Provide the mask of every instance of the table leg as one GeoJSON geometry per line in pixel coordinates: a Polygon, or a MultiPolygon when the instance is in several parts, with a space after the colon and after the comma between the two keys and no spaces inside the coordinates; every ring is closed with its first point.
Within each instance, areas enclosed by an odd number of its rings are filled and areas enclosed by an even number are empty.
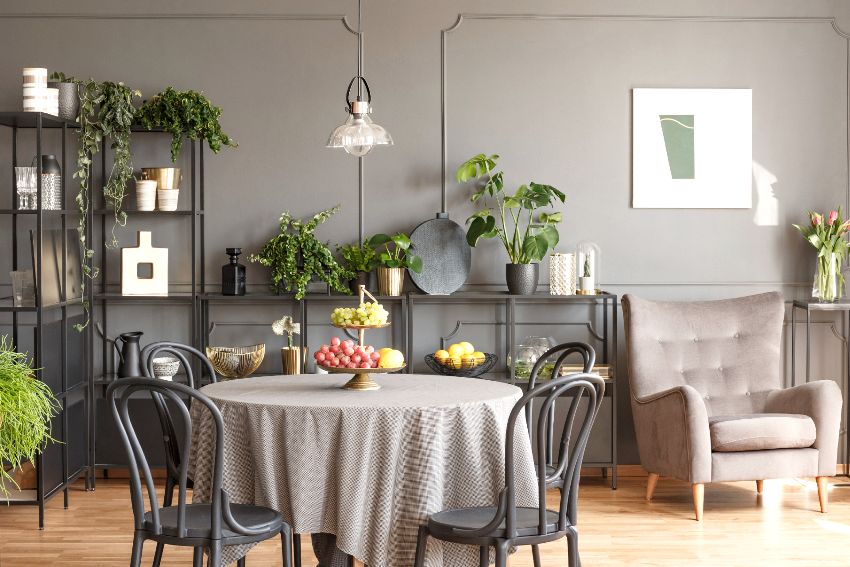
{"type": "Polygon", "coordinates": [[[806,369],[805,378],[807,384],[810,379],[810,361],[811,339],[811,310],[807,308],[806,311],[806,369]]]}
{"type": "Polygon", "coordinates": [[[791,326],[790,330],[791,340],[791,387],[796,386],[796,313],[796,307],[792,302],[791,311],[791,326]]]}

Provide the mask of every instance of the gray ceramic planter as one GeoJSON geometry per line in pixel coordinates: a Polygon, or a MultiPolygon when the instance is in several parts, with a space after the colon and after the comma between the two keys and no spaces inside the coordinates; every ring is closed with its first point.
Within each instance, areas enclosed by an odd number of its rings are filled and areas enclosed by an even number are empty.
{"type": "Polygon", "coordinates": [[[532,263],[530,264],[506,264],[506,279],[509,292],[514,295],[530,295],[535,293],[537,288],[539,275],[539,263],[532,263]]]}

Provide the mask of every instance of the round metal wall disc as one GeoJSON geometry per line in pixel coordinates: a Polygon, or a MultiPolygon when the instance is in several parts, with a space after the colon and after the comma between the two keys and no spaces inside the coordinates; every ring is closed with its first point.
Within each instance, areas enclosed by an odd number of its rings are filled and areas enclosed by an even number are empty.
{"type": "Polygon", "coordinates": [[[425,221],[415,228],[410,236],[415,255],[422,257],[423,267],[419,274],[409,270],[412,281],[423,293],[435,295],[448,295],[458,290],[465,283],[470,271],[471,263],[471,249],[467,243],[464,229],[445,215],[438,214],[437,218],[425,221]]]}

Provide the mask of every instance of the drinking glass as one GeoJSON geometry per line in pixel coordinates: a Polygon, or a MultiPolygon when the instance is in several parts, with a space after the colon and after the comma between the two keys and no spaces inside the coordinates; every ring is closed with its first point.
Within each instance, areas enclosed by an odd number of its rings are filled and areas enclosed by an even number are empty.
{"type": "Polygon", "coordinates": [[[22,271],[12,271],[11,274],[13,294],[13,306],[18,307],[31,307],[35,305],[35,284],[32,270],[26,270],[22,271]]]}
{"type": "Polygon", "coordinates": [[[18,209],[23,210],[32,210],[37,208],[37,178],[36,180],[37,171],[37,167],[15,167],[16,182],[16,186],[18,197],[18,209]]]}

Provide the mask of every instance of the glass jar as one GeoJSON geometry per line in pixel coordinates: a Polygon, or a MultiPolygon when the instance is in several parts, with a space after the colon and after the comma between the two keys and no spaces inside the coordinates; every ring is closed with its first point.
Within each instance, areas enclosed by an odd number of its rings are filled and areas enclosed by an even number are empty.
{"type": "Polygon", "coordinates": [[[599,285],[601,270],[601,252],[598,245],[590,241],[582,241],[577,244],[575,257],[577,278],[576,293],[582,295],[596,295],[599,291],[599,285]]]}
{"type": "Polygon", "coordinates": [[[232,296],[243,296],[246,292],[246,267],[238,262],[238,257],[242,252],[241,248],[227,248],[226,252],[230,257],[229,263],[222,266],[222,294],[232,296]]]}

